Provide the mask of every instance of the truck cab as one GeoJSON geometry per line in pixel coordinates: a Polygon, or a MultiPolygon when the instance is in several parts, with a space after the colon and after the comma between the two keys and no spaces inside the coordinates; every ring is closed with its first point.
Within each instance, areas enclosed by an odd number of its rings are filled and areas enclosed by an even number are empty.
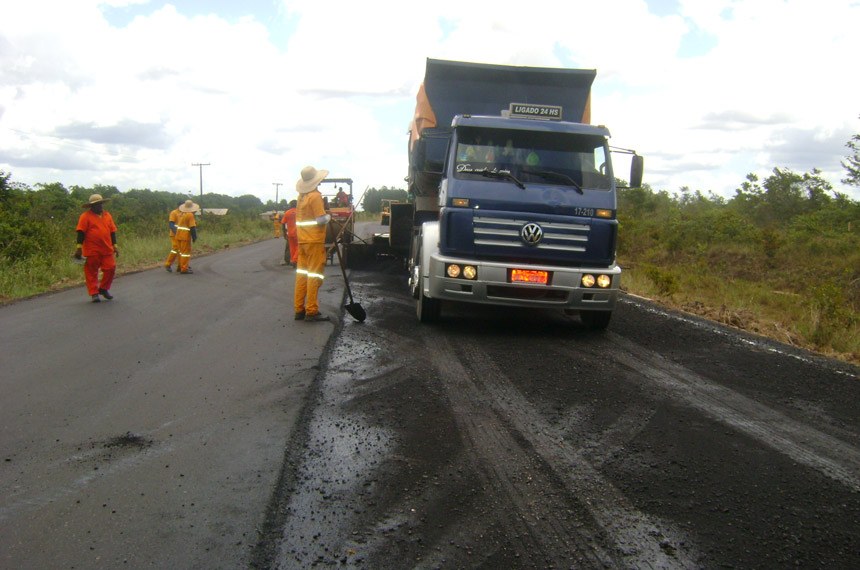
{"type": "MultiPolygon", "coordinates": [[[[539,70],[470,64],[464,67],[428,60],[428,77],[447,79],[442,107],[457,108],[457,95],[450,90],[452,84],[465,84],[462,108],[478,108],[479,94],[492,99],[489,108],[502,109],[495,114],[455,113],[448,125],[423,127],[410,148],[410,191],[414,196],[414,222],[409,264],[411,288],[419,321],[430,322],[440,318],[442,302],[455,301],[511,306],[558,309],[579,314],[584,323],[595,330],[607,327],[619,292],[621,270],[616,261],[618,226],[616,214],[616,183],[610,153],[608,128],[581,121],[589,111],[591,74],[575,73],[583,70],[539,70]],[[485,90],[475,91],[475,73],[485,90]],[[506,91],[518,98],[501,103],[506,91]],[[541,88],[548,82],[553,84],[556,91],[541,88]]],[[[641,157],[635,156],[631,183],[641,178],[641,157]]],[[[425,107],[432,102],[432,93],[427,91],[425,107]]]]}
{"type": "Polygon", "coordinates": [[[447,171],[441,182],[439,197],[441,232],[440,250],[443,254],[475,256],[487,260],[521,259],[533,263],[555,263],[566,266],[597,265],[608,267],[613,263],[617,230],[615,185],[608,149],[608,132],[605,128],[573,123],[546,124],[524,119],[503,119],[491,117],[459,117],[455,118],[447,171]],[[541,231],[523,236],[521,231],[529,223],[538,224],[541,231]]]}

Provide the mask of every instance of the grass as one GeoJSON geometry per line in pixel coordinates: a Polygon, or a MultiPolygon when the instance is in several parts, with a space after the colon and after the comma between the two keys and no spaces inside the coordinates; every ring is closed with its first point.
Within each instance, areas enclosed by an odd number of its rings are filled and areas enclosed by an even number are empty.
{"type": "MultiPolygon", "coordinates": [[[[72,256],[74,249],[70,248],[67,255],[51,256],[35,256],[14,264],[6,263],[0,264],[0,304],[50,291],[58,290],[84,284],[82,267],[72,256]]],[[[122,233],[118,234],[118,247],[120,251],[117,273],[122,274],[158,266],[164,262],[170,250],[170,242],[166,231],[157,234],[128,236],[125,240],[122,233]]],[[[199,238],[193,245],[192,255],[198,255],[236,246],[272,238],[272,223],[253,220],[238,224],[221,225],[213,224],[199,234],[199,238]]]]}
{"type": "MultiPolygon", "coordinates": [[[[855,364],[860,364],[860,317],[845,299],[844,284],[827,281],[808,288],[806,280],[797,280],[778,271],[771,271],[777,275],[758,273],[758,279],[729,275],[716,265],[685,263],[681,260],[659,265],[622,261],[622,288],[628,292],[652,299],[661,305],[701,316],[734,327],[855,364]]],[[[784,272],[792,272],[788,265],[784,272]]]]}
{"type": "MultiPolygon", "coordinates": [[[[660,304],[856,364],[860,364],[860,315],[855,308],[860,306],[860,279],[843,276],[845,266],[860,265],[860,259],[852,247],[841,253],[837,264],[834,257],[817,256],[783,246],[770,251],[735,246],[703,248],[692,252],[669,253],[658,247],[627,251],[619,256],[623,268],[622,289],[653,300],[660,304]]],[[[73,248],[66,253],[35,256],[14,264],[0,262],[0,303],[83,284],[83,268],[72,259],[73,248]]],[[[193,249],[195,255],[272,238],[272,224],[267,221],[248,219],[236,221],[206,220],[193,249]]],[[[170,246],[166,232],[148,226],[133,232],[120,233],[119,274],[155,267],[164,262],[170,246]]],[[[378,220],[379,214],[357,212],[358,221],[378,220]]],[[[823,251],[834,249],[829,244],[823,251]]]]}

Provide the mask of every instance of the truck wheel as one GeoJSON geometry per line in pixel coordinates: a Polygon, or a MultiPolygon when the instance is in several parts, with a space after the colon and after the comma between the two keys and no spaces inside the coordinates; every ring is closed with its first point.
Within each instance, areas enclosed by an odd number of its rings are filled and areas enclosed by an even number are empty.
{"type": "Polygon", "coordinates": [[[416,312],[419,322],[424,323],[431,323],[439,320],[441,312],[441,302],[437,299],[426,298],[423,292],[423,288],[419,282],[418,291],[418,299],[416,302],[416,312]]]}
{"type": "Polygon", "coordinates": [[[418,266],[412,265],[411,269],[407,269],[410,271],[411,275],[409,283],[410,293],[414,299],[419,300],[420,278],[420,274],[418,266]]]}
{"type": "Polygon", "coordinates": [[[608,326],[612,315],[612,311],[580,311],[580,320],[590,329],[596,331],[605,330],[608,326]]]}

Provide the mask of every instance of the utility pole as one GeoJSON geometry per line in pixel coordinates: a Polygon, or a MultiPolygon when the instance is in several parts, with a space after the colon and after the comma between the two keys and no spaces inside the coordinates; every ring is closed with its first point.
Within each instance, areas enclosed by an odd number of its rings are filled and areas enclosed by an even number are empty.
{"type": "Polygon", "coordinates": [[[283,184],[279,182],[274,182],[272,183],[275,187],[276,194],[275,201],[275,211],[279,210],[278,209],[278,194],[279,186],[283,184]]]}
{"type": "Polygon", "coordinates": [[[211,163],[192,163],[192,166],[196,166],[199,167],[200,175],[200,195],[199,204],[201,216],[202,217],[203,210],[202,201],[203,187],[203,183],[202,170],[203,166],[207,166],[211,163]]]}

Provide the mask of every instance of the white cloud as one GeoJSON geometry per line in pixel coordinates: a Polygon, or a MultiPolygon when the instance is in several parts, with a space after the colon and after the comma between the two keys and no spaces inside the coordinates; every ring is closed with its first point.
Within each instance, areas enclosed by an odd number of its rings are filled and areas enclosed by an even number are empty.
{"type": "MultiPolygon", "coordinates": [[[[280,181],[289,192],[301,168],[309,163],[355,179],[357,186],[403,186],[407,126],[426,57],[506,64],[597,68],[593,102],[593,121],[609,125],[616,145],[637,149],[646,156],[646,181],[656,188],[674,191],[683,186],[730,195],[750,171],[766,175],[775,166],[805,171],[818,166],[836,187],[860,199],[860,192],[839,185],[845,143],[860,127],[849,59],[860,47],[855,29],[860,7],[849,1],[762,0],[758,2],[680,0],[678,13],[657,17],[643,0],[618,0],[613,2],[440,0],[430,7],[407,2],[284,0],[277,12],[256,15],[208,14],[177,0],[171,4],[113,0],[32,0],[0,4],[0,167],[24,183],[59,181],[66,185],[112,184],[123,190],[138,188],[197,192],[198,172],[191,162],[211,162],[204,172],[204,190],[235,195],[253,193],[265,200],[275,197],[271,182],[280,181]],[[101,8],[124,5],[134,17],[122,26],[111,25],[101,8]],[[705,37],[708,43],[684,55],[683,46],[705,37]]],[[[623,173],[627,164],[622,156],[616,170],[623,173]]]]}

